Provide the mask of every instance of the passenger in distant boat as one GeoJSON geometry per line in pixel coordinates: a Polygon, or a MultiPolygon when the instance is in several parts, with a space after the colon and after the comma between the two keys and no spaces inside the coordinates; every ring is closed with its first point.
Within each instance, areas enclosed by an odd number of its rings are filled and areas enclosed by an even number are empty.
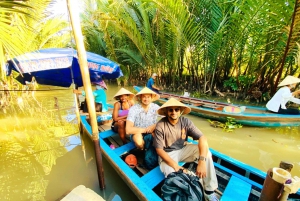
{"type": "MultiPolygon", "coordinates": [[[[93,95],[95,99],[95,106],[96,112],[106,112],[108,111],[107,98],[105,90],[107,90],[107,87],[104,81],[102,80],[98,82],[94,82],[91,84],[96,86],[96,90],[93,91],[93,95]]],[[[87,108],[86,99],[81,107],[81,108],[83,111],[84,112],[88,112],[87,108]]],[[[74,89],[74,93],[81,94],[84,96],[86,95],[85,91],[75,90],[74,89]]]]}
{"type": "Polygon", "coordinates": [[[266,106],[268,110],[279,114],[287,114],[296,115],[300,114],[299,109],[295,108],[286,108],[286,105],[288,101],[290,101],[294,103],[300,104],[300,99],[293,97],[299,95],[300,95],[300,90],[299,90],[292,92],[290,91],[293,90],[296,86],[296,84],[300,82],[300,79],[292,76],[288,76],[277,86],[281,87],[275,94],[268,102],[266,106]]]}
{"type": "Polygon", "coordinates": [[[144,137],[147,135],[152,135],[154,131],[156,124],[158,115],[157,113],[158,105],[152,102],[159,99],[160,96],[151,90],[149,88],[145,87],[135,96],[138,103],[131,107],[128,114],[126,122],[126,135],[130,135],[130,139],[134,142],[137,148],[143,150],[145,145],[144,137]]]}
{"type": "Polygon", "coordinates": [[[164,173],[165,177],[172,172],[177,172],[180,168],[185,172],[184,168],[178,165],[178,162],[195,162],[197,165],[195,174],[203,180],[205,196],[206,200],[219,201],[214,192],[218,187],[218,183],[211,153],[209,151],[207,140],[201,131],[194,125],[192,121],[182,115],[188,114],[192,109],[173,98],[171,98],[158,109],[158,114],[166,116],[156,124],[154,141],[153,145],[156,149],[159,159],[158,159],[161,171],[164,173]],[[194,140],[198,140],[198,144],[188,144],[187,142],[188,136],[192,137],[194,140]]]}
{"type": "Polygon", "coordinates": [[[150,79],[149,77],[149,79],[146,86],[147,87],[153,91],[157,93],[159,93],[160,88],[155,85],[155,80],[158,75],[155,73],[153,73],[151,77],[150,79]]]}
{"type": "Polygon", "coordinates": [[[112,130],[118,133],[124,145],[125,144],[127,143],[126,138],[126,134],[125,129],[126,121],[127,115],[128,117],[129,108],[134,105],[134,101],[132,99],[134,96],[134,94],[124,88],[122,88],[115,94],[114,99],[118,101],[114,103],[113,113],[113,117],[112,130]]]}

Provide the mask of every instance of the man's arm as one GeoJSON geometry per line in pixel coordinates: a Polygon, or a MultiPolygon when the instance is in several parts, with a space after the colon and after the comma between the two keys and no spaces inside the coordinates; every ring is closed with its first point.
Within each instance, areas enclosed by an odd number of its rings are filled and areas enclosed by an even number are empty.
{"type": "Polygon", "coordinates": [[[200,160],[199,158],[198,165],[196,170],[196,174],[199,178],[203,178],[206,177],[206,160],[208,152],[208,145],[206,137],[203,134],[199,139],[198,143],[199,153],[199,157],[203,157],[206,159],[204,160],[200,160]]]}
{"type": "Polygon", "coordinates": [[[164,162],[171,167],[177,172],[179,169],[183,169],[182,167],[178,165],[179,164],[175,162],[163,149],[157,148],[156,149],[157,154],[161,157],[164,162]]]}
{"type": "Polygon", "coordinates": [[[134,123],[128,120],[126,120],[126,133],[127,135],[132,134],[139,134],[143,133],[145,129],[136,127],[134,127],[134,123]]]}
{"type": "Polygon", "coordinates": [[[154,131],[156,124],[154,124],[146,128],[143,128],[135,127],[133,122],[128,120],[126,120],[126,133],[127,135],[132,134],[137,134],[148,133],[152,133],[154,131]]]}

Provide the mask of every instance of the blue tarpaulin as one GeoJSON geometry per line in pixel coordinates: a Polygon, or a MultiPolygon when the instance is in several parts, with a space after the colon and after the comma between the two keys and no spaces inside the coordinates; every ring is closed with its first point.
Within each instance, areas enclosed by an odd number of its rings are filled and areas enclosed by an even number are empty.
{"type": "MultiPolygon", "coordinates": [[[[24,54],[17,57],[13,59],[8,61],[7,66],[7,75],[11,74],[12,70],[16,71],[20,73],[17,80],[24,84],[25,84],[25,81],[31,81],[33,75],[39,84],[56,86],[69,87],[73,83],[79,87],[83,86],[82,78],[79,66],[77,52],[76,50],[69,48],[51,48],[49,49],[44,49],[24,54]]],[[[96,54],[90,52],[86,52],[88,65],[90,76],[91,82],[97,82],[103,79],[114,79],[123,76],[122,72],[119,65],[106,58],[96,54]]]]}

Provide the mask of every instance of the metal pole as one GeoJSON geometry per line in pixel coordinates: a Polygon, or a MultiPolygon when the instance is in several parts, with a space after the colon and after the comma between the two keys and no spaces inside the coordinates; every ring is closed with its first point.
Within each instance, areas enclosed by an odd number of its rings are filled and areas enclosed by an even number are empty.
{"type": "Polygon", "coordinates": [[[72,5],[71,0],[67,0],[67,4],[71,23],[77,48],[80,68],[83,82],[85,93],[86,91],[86,97],[88,108],[90,121],[92,129],[92,136],[95,148],[96,161],[97,165],[98,177],[100,189],[104,189],[105,187],[102,160],[101,152],[100,148],[98,127],[96,119],[95,105],[94,100],[90,79],[89,69],[88,69],[86,52],[84,46],[82,33],[80,24],[79,15],[74,13],[72,5]]]}

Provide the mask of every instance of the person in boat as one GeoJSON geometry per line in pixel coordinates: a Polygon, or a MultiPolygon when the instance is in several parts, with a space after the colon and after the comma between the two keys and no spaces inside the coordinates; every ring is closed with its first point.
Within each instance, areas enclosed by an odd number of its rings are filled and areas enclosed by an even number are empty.
{"type": "Polygon", "coordinates": [[[134,96],[134,94],[124,88],[122,88],[115,94],[114,99],[118,101],[114,103],[113,114],[112,113],[113,120],[112,127],[111,125],[112,130],[118,133],[124,145],[125,144],[127,143],[126,138],[126,134],[125,129],[126,121],[127,115],[128,117],[129,108],[134,105],[134,101],[132,100],[134,96]]]}
{"type": "Polygon", "coordinates": [[[192,121],[182,115],[188,114],[192,109],[173,98],[171,98],[158,109],[158,114],[165,116],[157,124],[155,130],[155,136],[153,142],[153,144],[159,157],[158,161],[161,169],[166,178],[171,172],[176,172],[181,169],[186,172],[184,168],[178,165],[178,162],[193,162],[197,163],[195,174],[201,179],[203,180],[205,196],[206,200],[210,200],[217,201],[218,199],[214,192],[218,187],[218,183],[215,170],[213,163],[212,156],[209,150],[207,140],[203,133],[194,125],[192,121]],[[188,144],[187,139],[189,136],[198,141],[198,144],[188,144]]]}
{"type": "Polygon", "coordinates": [[[149,89],[150,88],[145,87],[139,92],[135,96],[138,103],[132,106],[129,111],[126,122],[126,135],[130,135],[130,139],[134,142],[137,148],[143,150],[145,145],[144,136],[153,134],[156,124],[158,115],[157,113],[158,105],[151,102],[158,100],[160,96],[156,93],[149,89]]]}
{"type": "MultiPolygon", "coordinates": [[[[94,82],[91,84],[96,86],[96,90],[93,91],[93,93],[95,100],[95,106],[96,112],[107,112],[108,110],[107,100],[107,96],[105,90],[107,90],[107,87],[104,81],[102,80],[98,82],[94,82]]],[[[81,107],[81,108],[83,111],[84,112],[88,112],[87,108],[86,99],[81,107]]],[[[74,89],[74,93],[80,94],[84,96],[86,95],[85,91],[75,90],[74,89]]]]}
{"type": "Polygon", "coordinates": [[[300,104],[300,99],[294,97],[300,94],[300,90],[299,90],[292,92],[292,91],[296,86],[296,84],[300,82],[300,79],[293,76],[288,76],[277,86],[281,87],[275,94],[268,102],[266,105],[267,109],[272,112],[280,114],[287,114],[296,115],[300,114],[299,109],[295,108],[287,108],[286,106],[287,102],[291,101],[291,102],[295,103],[300,104]]]}
{"type": "Polygon", "coordinates": [[[153,91],[157,93],[159,93],[160,88],[155,85],[155,80],[158,75],[155,73],[152,74],[152,75],[147,82],[146,88],[147,87],[153,91]]]}

